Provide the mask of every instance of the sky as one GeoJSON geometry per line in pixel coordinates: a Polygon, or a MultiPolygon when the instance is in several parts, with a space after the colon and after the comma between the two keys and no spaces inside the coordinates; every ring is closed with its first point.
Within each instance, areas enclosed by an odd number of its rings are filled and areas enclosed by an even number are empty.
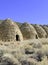
{"type": "Polygon", "coordinates": [[[48,0],[0,0],[0,20],[8,18],[10,18],[15,21],[18,22],[22,22],[20,23],[26,22],[34,24],[48,24],[48,0]]]}

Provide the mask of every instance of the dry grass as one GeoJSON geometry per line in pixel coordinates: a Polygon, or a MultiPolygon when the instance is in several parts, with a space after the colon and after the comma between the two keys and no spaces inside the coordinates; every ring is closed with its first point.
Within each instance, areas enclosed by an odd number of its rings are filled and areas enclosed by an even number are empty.
{"type": "Polygon", "coordinates": [[[30,40],[32,39],[20,42],[12,42],[14,41],[10,42],[4,42],[0,41],[0,63],[5,63],[3,62],[8,63],[5,65],[9,64],[12,65],[16,64],[14,65],[47,65],[48,63],[48,39],[42,38],[44,39],[36,39],[30,40]]]}

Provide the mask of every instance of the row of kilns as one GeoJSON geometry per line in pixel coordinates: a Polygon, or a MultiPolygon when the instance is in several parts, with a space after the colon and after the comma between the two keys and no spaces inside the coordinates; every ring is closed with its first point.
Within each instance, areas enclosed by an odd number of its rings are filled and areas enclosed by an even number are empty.
{"type": "Polygon", "coordinates": [[[0,25],[0,40],[5,41],[21,41],[29,39],[33,39],[44,38],[48,38],[48,26],[43,25],[42,27],[42,25],[32,24],[32,25],[28,23],[26,23],[26,22],[21,25],[20,26],[20,27],[17,25],[18,24],[9,19],[6,19],[5,21],[4,19],[0,25]]]}
{"type": "Polygon", "coordinates": [[[42,25],[32,24],[32,25],[26,22],[22,24],[20,30],[21,28],[21,31],[23,35],[24,40],[29,39],[34,39],[43,38],[47,38],[48,36],[48,27],[43,25],[42,27],[42,25]]]}

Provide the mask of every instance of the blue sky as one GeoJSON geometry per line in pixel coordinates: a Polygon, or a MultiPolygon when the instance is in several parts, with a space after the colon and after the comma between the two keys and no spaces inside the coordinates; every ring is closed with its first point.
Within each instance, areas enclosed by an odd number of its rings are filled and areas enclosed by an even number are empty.
{"type": "Polygon", "coordinates": [[[48,24],[48,0],[0,0],[0,19],[4,19],[9,18],[13,19],[14,21],[21,22],[28,22],[34,24],[48,24]]]}

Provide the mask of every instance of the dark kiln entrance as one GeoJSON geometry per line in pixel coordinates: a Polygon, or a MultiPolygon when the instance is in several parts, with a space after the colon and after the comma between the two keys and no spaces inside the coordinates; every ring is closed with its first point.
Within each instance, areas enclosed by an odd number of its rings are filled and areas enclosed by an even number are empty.
{"type": "Polygon", "coordinates": [[[38,35],[36,35],[36,39],[38,39],[38,35]]]}
{"type": "Polygon", "coordinates": [[[19,41],[19,35],[16,35],[16,41],[19,41]]]}

